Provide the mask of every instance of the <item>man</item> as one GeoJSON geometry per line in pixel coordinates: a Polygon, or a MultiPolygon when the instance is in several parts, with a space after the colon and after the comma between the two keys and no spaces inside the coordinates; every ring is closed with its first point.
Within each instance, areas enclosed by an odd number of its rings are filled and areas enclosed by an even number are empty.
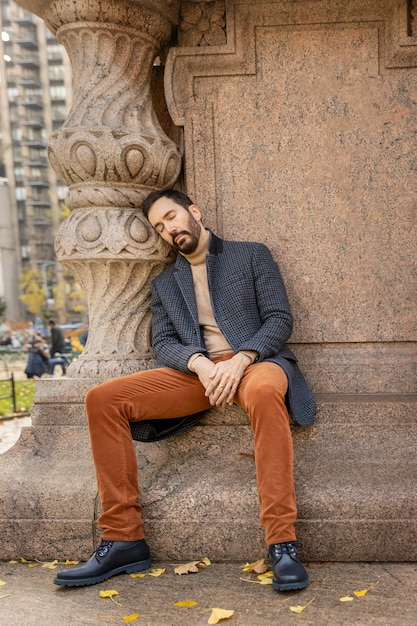
{"type": "Polygon", "coordinates": [[[56,325],[55,321],[51,319],[49,322],[51,337],[51,345],[50,354],[52,358],[58,353],[62,352],[65,345],[65,340],[63,332],[61,328],[57,325],[56,325]]]}
{"type": "Polygon", "coordinates": [[[314,417],[314,400],[292,353],[286,345],[292,329],[292,319],[285,290],[278,267],[264,244],[224,241],[203,227],[200,210],[186,195],[171,189],[151,193],[143,203],[143,210],[153,228],[178,252],[177,260],[152,282],[152,338],[154,354],[161,368],[141,372],[109,381],[90,390],[86,397],[91,443],[103,513],[99,521],[102,531],[102,543],[86,564],[62,570],[54,581],[60,585],[84,585],[98,583],[117,573],[139,571],[150,566],[150,553],[143,534],[136,461],[129,422],[186,416],[213,407],[222,407],[236,403],[247,412],[253,430],[257,481],[263,526],[274,573],[273,586],[276,590],[302,589],[309,583],[307,574],[298,557],[295,532],[296,510],[292,465],[292,443],[287,405],[296,424],[311,425],[314,417]]]}

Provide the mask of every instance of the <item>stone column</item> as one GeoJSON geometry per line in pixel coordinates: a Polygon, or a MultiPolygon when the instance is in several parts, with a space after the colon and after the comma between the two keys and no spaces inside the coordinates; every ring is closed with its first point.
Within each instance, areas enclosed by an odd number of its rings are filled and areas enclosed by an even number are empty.
{"type": "Polygon", "coordinates": [[[73,104],[64,125],[49,139],[49,159],[56,173],[69,187],[66,203],[71,213],[59,230],[56,240],[56,258],[73,272],[85,291],[88,299],[90,328],[87,345],[82,356],[68,368],[69,377],[114,377],[149,367],[151,360],[149,337],[149,283],[171,260],[169,248],[155,234],[138,208],[142,199],[153,189],[174,185],[180,171],[181,157],[175,144],[165,135],[154,113],[150,88],[152,68],[157,55],[170,39],[172,25],[177,22],[179,0],[166,0],[156,3],[149,0],[101,0],[69,2],[65,0],[22,0],[18,3],[40,16],[66,49],[72,63],[74,87],[73,104]]]}

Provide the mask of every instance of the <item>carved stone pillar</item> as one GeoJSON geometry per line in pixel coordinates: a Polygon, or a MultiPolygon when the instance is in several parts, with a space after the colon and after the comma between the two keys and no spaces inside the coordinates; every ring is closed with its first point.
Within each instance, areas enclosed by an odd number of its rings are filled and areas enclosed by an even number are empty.
{"type": "Polygon", "coordinates": [[[72,107],[63,126],[51,136],[49,143],[49,159],[56,173],[69,187],[66,203],[71,213],[59,230],[56,241],[56,257],[75,274],[88,297],[90,329],[87,345],[82,356],[67,369],[71,377],[113,377],[148,367],[150,358],[149,329],[149,283],[171,260],[169,249],[154,232],[138,208],[142,199],[153,189],[171,186],[177,179],[182,164],[178,148],[164,133],[153,110],[150,86],[153,63],[161,48],[168,43],[178,16],[178,0],[166,0],[156,3],[149,0],[101,0],[69,2],[65,0],[20,0],[20,4],[39,15],[67,50],[73,68],[74,96],[72,107]]]}

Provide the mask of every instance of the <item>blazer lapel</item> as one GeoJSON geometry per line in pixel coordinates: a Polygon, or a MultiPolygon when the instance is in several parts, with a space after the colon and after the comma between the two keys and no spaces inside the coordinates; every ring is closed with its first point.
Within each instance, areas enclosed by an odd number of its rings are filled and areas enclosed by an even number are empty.
{"type": "Polygon", "coordinates": [[[198,313],[196,301],[190,264],[179,254],[176,261],[176,271],[174,275],[186,305],[196,325],[198,326],[198,313]]]}

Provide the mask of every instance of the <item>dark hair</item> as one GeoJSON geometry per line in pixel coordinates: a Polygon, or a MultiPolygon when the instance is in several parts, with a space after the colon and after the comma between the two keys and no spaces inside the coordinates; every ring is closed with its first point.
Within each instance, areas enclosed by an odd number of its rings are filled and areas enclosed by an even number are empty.
{"type": "Polygon", "coordinates": [[[154,191],[149,194],[144,200],[141,207],[146,218],[148,218],[148,214],[151,208],[155,202],[161,198],[165,197],[172,200],[177,204],[188,210],[191,205],[195,203],[185,194],[180,191],[173,189],[169,188],[154,191]]]}
{"type": "Polygon", "coordinates": [[[50,319],[48,323],[50,325],[55,325],[55,321],[52,319],[50,319]]]}

